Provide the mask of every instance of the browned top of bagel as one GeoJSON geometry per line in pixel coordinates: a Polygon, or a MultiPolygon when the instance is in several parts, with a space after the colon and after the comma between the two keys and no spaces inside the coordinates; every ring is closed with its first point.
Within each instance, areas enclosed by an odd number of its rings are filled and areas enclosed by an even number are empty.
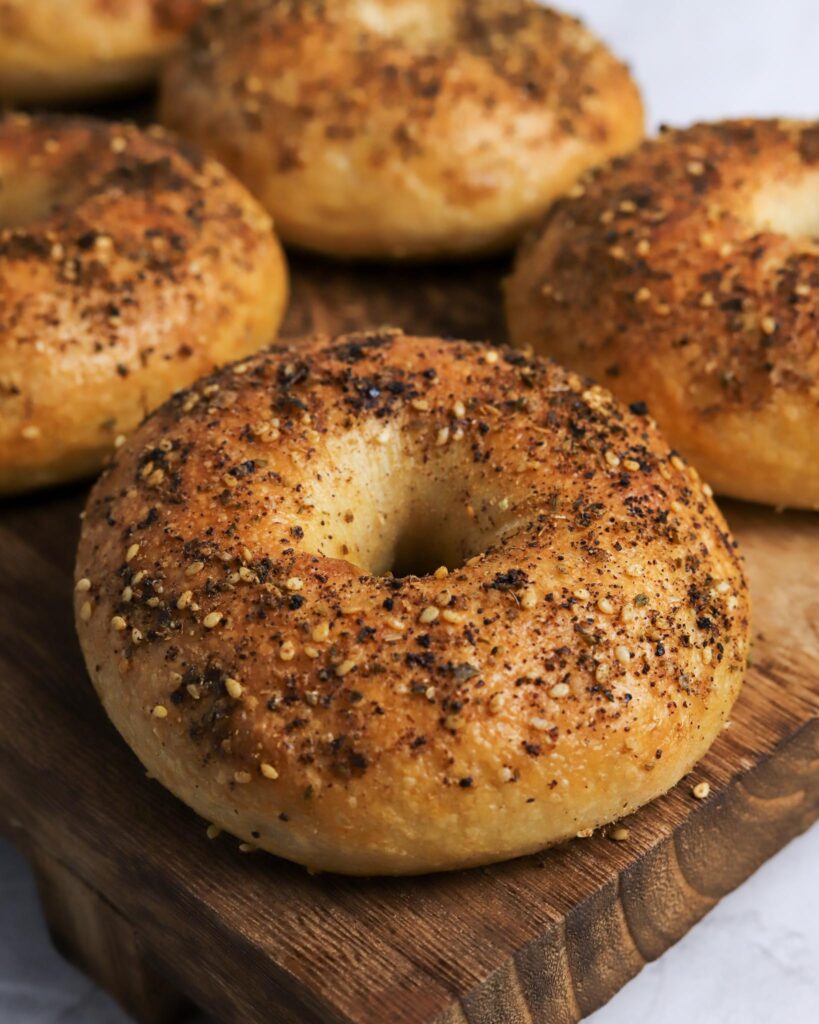
{"type": "Polygon", "coordinates": [[[514,351],[382,332],[260,354],[202,381],[151,416],[118,455],[89,499],[78,558],[78,626],[89,670],[112,718],[152,772],[205,816],[251,841],[310,865],[349,871],[412,871],[479,862],[533,849],[609,819],[670,786],[702,752],[726,715],[741,677],[747,633],[747,597],[734,542],[695,474],[670,452],[645,417],[634,416],[579,377],[514,351]]]}
{"type": "MultiPolygon", "coordinates": [[[[529,344],[610,383],[625,399],[645,399],[669,435],[715,484],[731,494],[730,479],[744,477],[743,435],[761,451],[760,477],[769,473],[795,449],[810,457],[819,408],[819,240],[819,124],[771,120],[701,124],[685,130],[667,130],[632,153],[586,176],[569,197],[557,202],[521,252],[508,291],[511,332],[516,343],[529,344]],[[721,461],[705,437],[721,432],[727,441],[721,461]]],[[[803,461],[782,485],[792,501],[810,464],[803,461]]],[[[819,466],[813,456],[814,501],[819,503],[819,466]]],[[[755,497],[760,483],[750,481],[745,496],[755,497]]]]}
{"type": "Polygon", "coordinates": [[[643,130],[640,98],[626,68],[577,20],[528,0],[305,0],[237,0],[214,9],[198,23],[166,74],[162,110],[166,122],[209,146],[263,197],[294,241],[331,251],[370,254],[388,246],[362,212],[359,237],[320,238],[320,212],[292,210],[271,183],[301,182],[300,208],[315,191],[347,191],[346,204],[362,205],[370,189],[385,220],[396,219],[393,254],[488,246],[505,243],[588,165],[637,142],[643,130]],[[439,203],[452,238],[412,239],[411,224],[398,223],[398,214],[406,204],[421,221],[436,214],[439,203]],[[466,241],[460,237],[469,228],[474,235],[482,222],[483,234],[466,241]],[[327,160],[326,180],[318,175],[327,160]]]}
{"type": "Polygon", "coordinates": [[[163,129],[138,130],[134,126],[63,117],[10,115],[0,120],[0,491],[66,477],[95,468],[118,434],[129,429],[154,405],[207,369],[271,340],[284,303],[284,270],[268,216],[219,165],[190,148],[177,146],[163,129]]]}

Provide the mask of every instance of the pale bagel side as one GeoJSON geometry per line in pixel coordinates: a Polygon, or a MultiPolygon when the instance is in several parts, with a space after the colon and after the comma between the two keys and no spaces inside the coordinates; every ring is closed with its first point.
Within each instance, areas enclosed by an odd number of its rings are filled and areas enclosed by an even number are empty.
{"type": "Polygon", "coordinates": [[[507,350],[383,331],[264,352],[219,371],[168,401],[133,434],[95,487],[87,505],[77,561],[76,623],[89,672],[110,717],[152,775],[208,820],[250,843],[318,870],[396,874],[457,868],[524,854],[612,820],[667,790],[701,757],[725,722],[745,670],[748,636],[748,598],[741,563],[721,515],[691,468],[671,452],[646,417],[631,415],[603,390],[556,366],[507,350]]]}
{"type": "Polygon", "coordinates": [[[506,291],[510,335],[515,345],[531,347],[602,381],[627,402],[645,402],[667,436],[720,494],[782,506],[819,509],[819,127],[817,122],[747,120],[703,125],[663,133],[631,154],[591,173],[567,198],[559,201],[521,249],[506,291]]]}
{"type": "Polygon", "coordinates": [[[162,78],[160,119],[214,154],[250,187],[272,214],[284,241],[333,255],[349,257],[447,257],[507,247],[585,169],[636,144],[643,135],[643,115],[639,93],[624,65],[578,21],[528,0],[332,0],[234,0],[209,12],[190,34],[185,47],[170,62],[162,78]]]}
{"type": "Polygon", "coordinates": [[[0,101],[16,103],[62,103],[81,100],[103,100],[144,87],[156,77],[162,60],[178,45],[183,34],[212,0],[40,0],[1,0],[0,5],[0,101]]]}
{"type": "Polygon", "coordinates": [[[239,183],[213,161],[176,145],[163,129],[141,131],[131,126],[73,118],[10,116],[0,119],[0,493],[16,492],[95,473],[119,439],[157,404],[215,366],[255,350],[273,339],[286,301],[286,268],[268,216],[239,183]]]}

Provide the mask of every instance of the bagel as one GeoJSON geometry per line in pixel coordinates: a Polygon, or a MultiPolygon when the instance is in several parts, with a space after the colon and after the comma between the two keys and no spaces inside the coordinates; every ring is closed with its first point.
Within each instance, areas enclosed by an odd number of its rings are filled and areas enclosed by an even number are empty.
{"type": "Polygon", "coordinates": [[[523,246],[507,288],[508,325],[512,343],[533,348],[604,382],[627,402],[645,402],[667,436],[719,493],[778,506],[819,509],[819,219],[815,202],[819,191],[819,123],[745,120],[666,131],[630,155],[592,173],[548,213],[542,225],[523,246]]]}
{"type": "Polygon", "coordinates": [[[178,43],[182,36],[210,0],[28,0],[0,0],[0,101],[31,103],[63,103],[73,100],[102,99],[143,87],[156,77],[160,63],[178,43]]]}
{"type": "Polygon", "coordinates": [[[748,640],[748,602],[742,567],[724,521],[693,470],[670,452],[646,417],[636,416],[572,373],[509,350],[382,331],[264,352],[215,373],[170,400],[131,436],[88,498],[77,561],[76,621],[86,664],[108,714],[151,774],[205,818],[247,842],[316,869],[356,874],[402,874],[463,867],[525,854],[615,819],[670,788],[699,759],[724,723],[743,676],[748,640]]]}
{"type": "Polygon", "coordinates": [[[234,0],[207,13],[163,73],[159,119],[212,152],[242,179],[272,213],[285,242],[341,257],[445,257],[506,247],[586,168],[639,142],[643,131],[642,101],[626,68],[579,21],[526,0],[326,0],[234,0]]]}
{"type": "Polygon", "coordinates": [[[270,342],[283,312],[287,272],[267,214],[217,163],[176,147],[161,129],[144,132],[130,126],[67,118],[12,115],[0,119],[0,494],[82,477],[97,470],[117,439],[170,394],[215,367],[270,342]]]}

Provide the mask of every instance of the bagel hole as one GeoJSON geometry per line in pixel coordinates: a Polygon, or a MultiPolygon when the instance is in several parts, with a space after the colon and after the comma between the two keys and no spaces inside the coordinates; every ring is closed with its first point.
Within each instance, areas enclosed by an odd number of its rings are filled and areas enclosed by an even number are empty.
{"type": "Polygon", "coordinates": [[[752,206],[753,225],[756,230],[774,233],[797,239],[819,240],[819,173],[814,173],[800,179],[771,183],[757,193],[752,206]]]}
{"type": "Polygon", "coordinates": [[[347,437],[331,448],[326,462],[319,471],[309,502],[315,513],[304,525],[303,548],[320,556],[342,560],[374,576],[428,576],[444,565],[449,570],[459,569],[470,558],[501,542],[518,523],[515,507],[506,491],[495,492],[496,481],[488,481],[482,464],[464,460],[459,445],[431,448],[414,439],[408,446],[398,430],[384,443],[368,443],[364,436],[347,437]]]}

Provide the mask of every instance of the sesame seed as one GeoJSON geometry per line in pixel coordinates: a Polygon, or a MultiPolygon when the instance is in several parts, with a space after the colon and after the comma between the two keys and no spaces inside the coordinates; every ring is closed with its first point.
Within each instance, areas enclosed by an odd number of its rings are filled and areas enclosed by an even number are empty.
{"type": "Polygon", "coordinates": [[[731,588],[731,584],[726,580],[722,580],[716,587],[717,593],[722,594],[726,594],[730,592],[731,588]]]}
{"type": "Polygon", "coordinates": [[[238,848],[241,853],[251,853],[256,852],[258,848],[254,845],[250,843],[244,842],[240,843],[238,848]]]}
{"type": "Polygon", "coordinates": [[[250,773],[242,770],[234,771],[234,781],[238,784],[247,784],[251,782],[252,777],[250,773]]]}
{"type": "Polygon", "coordinates": [[[137,644],[141,642],[143,638],[143,633],[136,627],[131,630],[131,638],[133,643],[137,644]]]}
{"type": "Polygon", "coordinates": [[[609,832],[609,838],[617,842],[623,842],[629,839],[630,835],[630,830],[622,825],[609,832]]]}
{"type": "Polygon", "coordinates": [[[92,603],[88,600],[83,603],[80,609],[80,619],[84,622],[88,622],[91,617],[93,609],[92,603]]]}
{"type": "Polygon", "coordinates": [[[194,561],[189,564],[186,568],[185,572],[186,576],[191,576],[196,574],[200,572],[204,567],[204,562],[200,561],[194,561]]]}
{"type": "Polygon", "coordinates": [[[570,691],[570,687],[563,681],[552,686],[549,691],[549,694],[552,698],[559,699],[563,698],[569,695],[570,691]]]}
{"type": "Polygon", "coordinates": [[[291,661],[295,656],[296,651],[294,643],[290,640],[286,640],[281,645],[279,649],[279,656],[282,661],[291,661]]]}
{"type": "Polygon", "coordinates": [[[176,609],[183,610],[190,605],[193,595],[191,590],[186,590],[181,594],[176,603],[176,609]]]}
{"type": "Polygon", "coordinates": [[[91,588],[91,581],[87,577],[83,577],[76,582],[75,586],[75,590],[80,593],[88,592],[91,588]]]}
{"type": "Polygon", "coordinates": [[[701,176],[705,171],[705,166],[703,162],[699,160],[691,160],[686,164],[686,169],[689,174],[693,176],[701,176]]]}
{"type": "Polygon", "coordinates": [[[495,692],[490,698],[488,702],[488,708],[491,714],[498,714],[504,706],[506,701],[505,695],[501,692],[495,692]]]}
{"type": "Polygon", "coordinates": [[[704,495],[709,498],[713,497],[714,492],[711,486],[705,481],[702,485],[702,490],[704,495]]]}
{"type": "Polygon", "coordinates": [[[307,691],[304,697],[305,701],[309,706],[314,707],[318,706],[319,700],[319,695],[318,691],[312,690],[314,691],[307,691]]]}
{"type": "Polygon", "coordinates": [[[227,677],[225,681],[225,687],[226,691],[230,697],[237,700],[242,696],[244,688],[240,681],[232,677],[227,677]]]}
{"type": "Polygon", "coordinates": [[[356,667],[356,662],[351,659],[346,659],[336,666],[336,676],[343,677],[345,676],[356,667]]]}
{"type": "Polygon", "coordinates": [[[205,616],[203,620],[204,628],[211,629],[218,625],[223,620],[223,613],[216,611],[212,611],[205,616]]]}
{"type": "Polygon", "coordinates": [[[444,588],[435,598],[435,602],[438,606],[443,608],[449,605],[453,596],[450,590],[444,588]]]}
{"type": "Polygon", "coordinates": [[[326,621],[321,621],[312,628],[311,635],[312,640],[318,643],[326,641],[329,635],[330,629],[330,624],[326,621]]]}
{"type": "Polygon", "coordinates": [[[270,764],[265,762],[260,765],[260,772],[267,780],[275,780],[279,778],[279,772],[270,764]]]}
{"type": "Polygon", "coordinates": [[[23,428],[21,432],[22,436],[25,440],[35,440],[41,436],[41,432],[40,428],[34,425],[28,425],[23,428]]]}
{"type": "Polygon", "coordinates": [[[315,647],[311,645],[305,645],[302,649],[305,656],[312,659],[317,659],[320,655],[320,651],[315,647]]]}
{"type": "Polygon", "coordinates": [[[519,599],[521,607],[525,609],[533,609],[537,604],[538,598],[537,591],[532,587],[528,587],[522,591],[519,599]]]}
{"type": "Polygon", "coordinates": [[[627,664],[631,661],[632,655],[629,649],[623,645],[617,645],[614,652],[617,659],[619,661],[623,664],[627,664]]]}
{"type": "Polygon", "coordinates": [[[113,153],[120,154],[124,152],[127,147],[127,142],[125,138],[121,136],[114,136],[110,142],[110,148],[113,153]]]}
{"type": "Polygon", "coordinates": [[[636,246],[636,251],[637,255],[642,257],[647,255],[650,251],[651,247],[650,242],[646,239],[641,239],[636,246]]]}
{"type": "Polygon", "coordinates": [[[643,303],[647,302],[651,299],[652,295],[651,291],[647,287],[643,286],[634,294],[634,300],[638,303],[643,303]]]}
{"type": "Polygon", "coordinates": [[[422,610],[418,617],[419,622],[423,624],[428,624],[433,622],[438,618],[440,613],[437,607],[430,605],[422,610]]]}
{"type": "Polygon", "coordinates": [[[390,431],[388,427],[384,427],[379,433],[376,437],[376,442],[382,445],[386,445],[389,441],[390,437],[390,431]]]}
{"type": "Polygon", "coordinates": [[[595,672],[595,680],[598,682],[604,682],[610,677],[610,666],[604,662],[597,665],[595,672]]]}
{"type": "Polygon", "coordinates": [[[627,575],[631,577],[638,577],[642,576],[643,572],[643,567],[638,563],[632,563],[627,566],[626,571],[627,575]]]}
{"type": "Polygon", "coordinates": [[[693,796],[697,799],[700,800],[706,799],[710,793],[710,783],[706,781],[703,781],[693,786],[691,791],[693,796]]]}
{"type": "Polygon", "coordinates": [[[576,199],[580,198],[584,196],[586,191],[585,187],[581,183],[577,183],[568,191],[568,196],[571,198],[576,199]]]}
{"type": "Polygon", "coordinates": [[[705,664],[711,664],[713,657],[713,652],[711,647],[704,647],[702,650],[702,659],[705,664]]]}
{"type": "Polygon", "coordinates": [[[635,460],[631,459],[625,459],[623,462],[623,468],[630,472],[637,472],[640,468],[640,463],[635,460]]]}
{"type": "Polygon", "coordinates": [[[168,715],[168,711],[166,707],[162,704],[158,704],[153,707],[152,712],[153,717],[160,719],[165,719],[168,715]]]}
{"type": "Polygon", "coordinates": [[[808,297],[811,293],[811,286],[806,283],[800,283],[796,285],[794,290],[796,295],[802,297],[808,297]]]}
{"type": "Polygon", "coordinates": [[[435,442],[436,446],[443,446],[448,443],[450,435],[449,427],[442,427],[437,432],[435,442]]]}
{"type": "Polygon", "coordinates": [[[464,616],[459,612],[449,608],[446,608],[442,611],[441,616],[442,620],[451,624],[461,624],[464,620],[464,616]]]}
{"type": "Polygon", "coordinates": [[[767,316],[762,318],[760,325],[763,333],[768,336],[773,335],[777,329],[777,322],[772,316],[767,316]]]}
{"type": "Polygon", "coordinates": [[[440,579],[448,577],[449,572],[448,568],[445,566],[439,566],[433,574],[436,579],[440,579]]]}
{"type": "Polygon", "coordinates": [[[123,589],[121,593],[121,597],[122,601],[126,603],[130,603],[132,599],[133,595],[133,591],[131,585],[126,585],[123,589]]]}
{"type": "Polygon", "coordinates": [[[685,470],[685,464],[679,456],[675,454],[671,457],[670,462],[673,467],[677,470],[681,472],[685,470]]]}
{"type": "Polygon", "coordinates": [[[637,207],[634,201],[630,199],[624,199],[619,204],[619,210],[624,213],[629,214],[636,212],[637,207]]]}
{"type": "Polygon", "coordinates": [[[214,840],[219,837],[221,833],[221,829],[214,824],[209,824],[206,829],[206,835],[209,840],[214,840]]]}
{"type": "Polygon", "coordinates": [[[499,772],[499,777],[501,781],[506,783],[511,782],[514,778],[514,773],[511,768],[507,766],[503,766],[499,772]]]}
{"type": "Polygon", "coordinates": [[[131,580],[132,587],[137,585],[144,579],[147,574],[145,570],[140,570],[134,574],[131,580]]]}
{"type": "Polygon", "coordinates": [[[420,412],[428,411],[430,407],[429,403],[426,399],[416,398],[411,401],[410,404],[413,409],[420,412]]]}
{"type": "Polygon", "coordinates": [[[299,577],[291,577],[286,580],[285,586],[288,591],[299,591],[303,589],[303,580],[299,577]]]}
{"type": "Polygon", "coordinates": [[[577,589],[573,592],[575,597],[580,600],[588,600],[591,595],[587,588],[582,587],[577,589]]]}
{"type": "Polygon", "coordinates": [[[485,355],[485,360],[488,364],[493,365],[497,363],[499,358],[497,351],[493,350],[489,350],[485,355]]]}
{"type": "Polygon", "coordinates": [[[202,694],[199,685],[191,683],[186,685],[186,691],[191,698],[195,700],[201,699],[202,694]]]}
{"type": "Polygon", "coordinates": [[[715,299],[712,291],[705,291],[700,298],[699,303],[702,308],[710,308],[714,306],[715,299]]]}
{"type": "Polygon", "coordinates": [[[454,403],[453,408],[453,414],[455,418],[460,419],[464,418],[466,411],[465,404],[459,400],[454,403]]]}
{"type": "Polygon", "coordinates": [[[600,597],[597,603],[597,606],[600,612],[606,615],[612,615],[616,611],[614,604],[606,597],[600,597]]]}
{"type": "Polygon", "coordinates": [[[613,452],[611,450],[607,450],[604,457],[606,461],[611,467],[615,468],[620,465],[620,460],[618,456],[613,452]]]}
{"type": "Polygon", "coordinates": [[[425,696],[428,701],[434,702],[436,695],[436,688],[433,686],[428,686],[425,691],[425,696]]]}
{"type": "Polygon", "coordinates": [[[127,549],[125,557],[125,561],[128,562],[132,561],[135,556],[139,553],[140,547],[140,543],[134,543],[127,549]]]}
{"type": "Polygon", "coordinates": [[[115,631],[123,631],[127,627],[127,623],[125,619],[120,616],[116,615],[111,618],[111,625],[115,631]]]}

